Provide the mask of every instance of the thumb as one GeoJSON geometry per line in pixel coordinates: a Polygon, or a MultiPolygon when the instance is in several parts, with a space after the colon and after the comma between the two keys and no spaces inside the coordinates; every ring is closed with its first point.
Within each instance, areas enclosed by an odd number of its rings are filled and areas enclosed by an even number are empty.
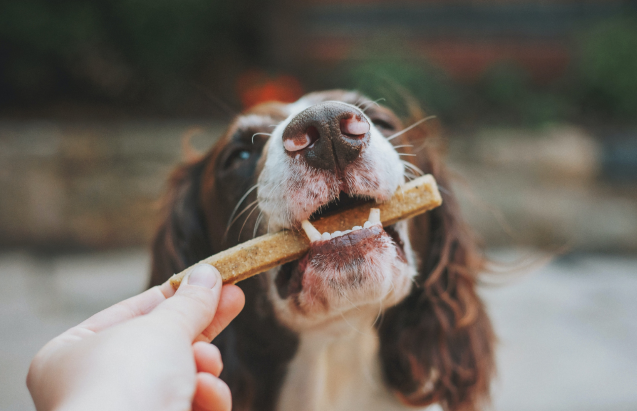
{"type": "Polygon", "coordinates": [[[174,295],[157,306],[148,316],[160,322],[166,326],[184,330],[190,341],[194,340],[212,321],[215,315],[220,298],[222,286],[222,281],[219,271],[209,264],[198,264],[190,271],[174,295]]]}

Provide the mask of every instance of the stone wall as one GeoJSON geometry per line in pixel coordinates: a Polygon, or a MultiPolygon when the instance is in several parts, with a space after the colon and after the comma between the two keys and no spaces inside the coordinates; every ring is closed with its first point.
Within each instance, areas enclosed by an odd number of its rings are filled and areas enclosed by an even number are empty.
{"type": "Polygon", "coordinates": [[[182,138],[192,127],[201,126],[204,130],[192,137],[192,144],[200,149],[206,149],[221,131],[218,126],[203,123],[147,121],[139,122],[91,124],[40,122],[0,123],[0,247],[39,246],[47,248],[103,248],[147,244],[157,222],[157,203],[168,173],[182,158],[182,138]]]}
{"type": "Polygon", "coordinates": [[[508,246],[523,245],[545,248],[554,251],[585,251],[626,252],[637,251],[637,180],[631,180],[634,176],[626,174],[627,180],[620,184],[607,177],[604,167],[608,166],[605,141],[581,128],[570,126],[554,126],[534,131],[515,129],[485,129],[469,135],[457,135],[450,138],[450,164],[459,176],[456,184],[465,215],[476,231],[489,246],[508,246]]]}
{"type": "MultiPolygon", "coordinates": [[[[149,243],[157,223],[159,199],[169,172],[183,157],[182,140],[194,126],[204,130],[193,135],[190,145],[201,151],[207,149],[222,132],[224,125],[181,121],[158,121],[110,123],[32,122],[0,122],[0,247],[39,247],[49,249],[98,249],[145,245],[149,243]]],[[[448,133],[449,163],[456,176],[454,187],[458,193],[467,219],[488,246],[524,245],[554,249],[565,247],[574,250],[605,251],[637,251],[637,190],[634,182],[620,186],[609,184],[600,176],[603,150],[598,140],[580,128],[561,126],[534,132],[516,129],[485,129],[463,133],[458,131],[448,133]]]]}

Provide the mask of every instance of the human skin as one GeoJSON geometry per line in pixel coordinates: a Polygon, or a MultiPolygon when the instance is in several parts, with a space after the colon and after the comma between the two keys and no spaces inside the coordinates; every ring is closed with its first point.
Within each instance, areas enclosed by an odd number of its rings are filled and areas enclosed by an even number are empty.
{"type": "Polygon", "coordinates": [[[244,303],[244,293],[235,285],[222,286],[222,281],[217,269],[208,265],[194,266],[185,283],[175,292],[169,283],[152,288],[138,295],[109,307],[53,339],[38,352],[32,361],[27,378],[27,384],[37,410],[42,411],[109,410],[134,411],[225,411],[231,409],[231,398],[228,386],[218,378],[223,366],[219,350],[209,342],[242,310],[244,303]]]}

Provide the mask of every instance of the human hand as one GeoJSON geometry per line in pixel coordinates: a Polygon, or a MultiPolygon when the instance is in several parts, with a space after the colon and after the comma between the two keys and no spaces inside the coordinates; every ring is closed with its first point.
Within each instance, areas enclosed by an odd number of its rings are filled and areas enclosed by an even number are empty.
{"type": "Polygon", "coordinates": [[[218,377],[223,366],[218,348],[208,343],[243,309],[244,295],[240,288],[233,285],[222,286],[222,280],[217,270],[203,263],[193,269],[175,294],[169,282],[150,289],[138,295],[107,308],[50,341],[34,356],[27,378],[27,385],[38,411],[112,410],[195,411],[231,410],[230,390],[218,377]]]}

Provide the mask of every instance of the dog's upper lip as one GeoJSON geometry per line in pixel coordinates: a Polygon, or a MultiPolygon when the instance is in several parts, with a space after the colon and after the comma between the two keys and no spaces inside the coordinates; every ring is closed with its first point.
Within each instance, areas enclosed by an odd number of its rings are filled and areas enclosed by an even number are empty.
{"type": "Polygon", "coordinates": [[[372,199],[373,197],[353,194],[354,195],[341,191],[338,197],[331,200],[321,205],[310,215],[309,220],[312,221],[316,220],[321,217],[337,213],[343,210],[357,206],[372,199]]]}

